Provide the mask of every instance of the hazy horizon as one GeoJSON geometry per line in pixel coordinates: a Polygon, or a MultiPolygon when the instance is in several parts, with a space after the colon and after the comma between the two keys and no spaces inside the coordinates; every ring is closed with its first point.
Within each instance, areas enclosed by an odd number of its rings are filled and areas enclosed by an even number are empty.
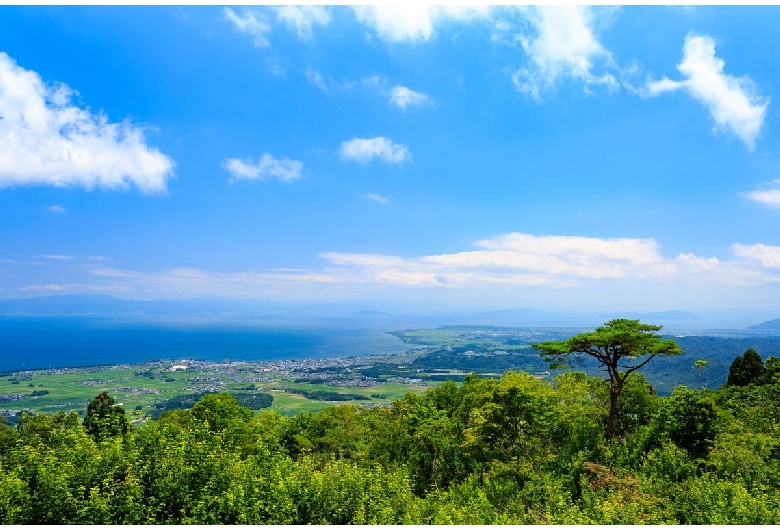
{"type": "Polygon", "coordinates": [[[199,318],[202,323],[218,322],[236,324],[266,321],[282,326],[307,324],[331,325],[349,322],[364,327],[390,330],[403,328],[448,325],[490,325],[516,327],[594,327],[614,318],[630,318],[664,326],[664,331],[697,330],[742,330],[777,318],[777,314],[771,312],[707,311],[697,312],[674,310],[643,312],[639,311],[579,310],[543,310],[527,307],[519,307],[502,309],[476,308],[468,310],[439,307],[420,308],[393,306],[361,301],[299,304],[262,300],[230,299],[211,296],[191,298],[138,300],[105,295],[51,295],[30,298],[0,299],[0,316],[27,315],[37,316],[85,315],[147,318],[151,323],[157,316],[162,323],[165,318],[185,317],[195,324],[199,318]]]}

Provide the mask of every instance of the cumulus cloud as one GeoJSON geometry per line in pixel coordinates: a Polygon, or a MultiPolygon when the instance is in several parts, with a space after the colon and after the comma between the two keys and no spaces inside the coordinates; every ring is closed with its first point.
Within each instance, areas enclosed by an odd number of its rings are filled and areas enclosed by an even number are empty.
{"type": "Polygon", "coordinates": [[[74,91],[64,84],[50,86],[44,83],[38,73],[23,68],[4,52],[0,52],[0,187],[29,185],[78,186],[88,189],[96,187],[109,188],[124,188],[131,184],[146,193],[165,192],[167,179],[173,176],[174,161],[146,144],[143,129],[128,122],[110,123],[104,113],[94,114],[71,103],[74,91]]]}
{"type": "Polygon", "coordinates": [[[629,276],[664,277],[678,273],[678,265],[663,258],[659,253],[657,243],[651,239],[603,239],[568,236],[535,236],[527,234],[512,233],[474,242],[477,250],[410,258],[402,258],[395,256],[337,253],[326,253],[321,256],[337,265],[358,267],[370,276],[387,281],[396,277],[405,284],[418,278],[423,284],[453,287],[482,282],[495,283],[569,285],[581,279],[617,279],[629,276]]]}
{"type": "Polygon", "coordinates": [[[408,106],[416,106],[423,105],[429,102],[430,98],[426,95],[422,93],[416,92],[404,86],[395,86],[390,91],[390,102],[399,108],[405,111],[408,106]]]}
{"type": "Polygon", "coordinates": [[[301,178],[303,169],[303,162],[285,158],[278,160],[268,153],[264,153],[260,158],[258,162],[254,163],[252,159],[247,159],[229,158],[224,161],[223,166],[232,176],[235,179],[245,179],[266,181],[275,178],[283,182],[290,182],[295,180],[301,178]]]}
{"type": "Polygon", "coordinates": [[[768,184],[765,189],[751,191],[744,195],[749,199],[758,202],[770,207],[776,208],[780,208],[780,179],[768,184]]]}
{"type": "Polygon", "coordinates": [[[741,257],[756,261],[764,268],[776,269],[780,269],[780,246],[774,246],[762,244],[744,245],[746,244],[735,244],[730,247],[735,255],[741,257]]]}
{"type": "Polygon", "coordinates": [[[312,26],[317,25],[326,26],[331,21],[331,15],[329,9],[321,6],[300,6],[285,5],[276,8],[277,17],[285,23],[288,29],[297,33],[299,39],[306,41],[312,39],[312,26]]]}
{"type": "Polygon", "coordinates": [[[769,98],[760,95],[749,76],[735,77],[724,73],[725,61],[715,56],[715,41],[709,37],[690,34],[686,37],[682,61],[676,67],[685,78],[681,81],[675,81],[667,78],[649,82],[646,88],[647,95],[655,96],[665,92],[684,90],[708,108],[717,128],[728,130],[735,134],[742,140],[749,150],[752,150],[763,125],[769,98]]]}
{"type": "Polygon", "coordinates": [[[386,163],[399,164],[412,160],[412,155],[406,145],[394,143],[389,138],[382,137],[368,138],[356,138],[342,143],[339,150],[342,160],[349,161],[354,161],[363,164],[367,164],[373,160],[377,159],[386,163]]]}
{"type": "Polygon", "coordinates": [[[231,23],[236,30],[247,34],[253,37],[254,45],[258,47],[267,47],[271,45],[265,35],[271,32],[271,27],[265,14],[256,9],[244,9],[241,16],[227,6],[223,11],[223,18],[227,21],[231,23]]]}
{"type": "Polygon", "coordinates": [[[537,236],[519,233],[512,233],[474,242],[476,249],[461,252],[404,258],[390,255],[331,252],[320,254],[333,265],[349,270],[351,275],[368,282],[461,289],[478,289],[489,286],[546,286],[554,288],[572,288],[598,284],[607,289],[609,285],[645,285],[684,286],[694,283],[702,284],[705,290],[724,285],[758,285],[768,283],[780,283],[780,274],[769,269],[780,269],[780,247],[735,244],[731,248],[733,254],[744,260],[725,260],[682,253],[674,257],[664,257],[654,239],[617,238],[609,239],[569,236],[537,236]]]}
{"type": "Polygon", "coordinates": [[[618,84],[614,76],[607,72],[598,75],[594,73],[596,63],[611,64],[612,60],[609,52],[599,43],[594,34],[594,13],[589,7],[569,5],[567,6],[540,6],[528,9],[523,12],[534,31],[528,34],[520,35],[519,40],[530,61],[529,65],[514,72],[512,78],[515,87],[521,92],[539,100],[544,92],[551,89],[563,78],[572,78],[584,84],[586,89],[593,85],[603,85],[610,89],[616,88],[618,84]]]}
{"type": "Polygon", "coordinates": [[[352,8],[358,20],[370,27],[382,38],[391,42],[411,42],[429,40],[437,28],[447,23],[462,23],[489,18],[491,9],[486,6],[434,6],[415,4],[405,4],[403,5],[388,5],[354,6],[352,8]]]}

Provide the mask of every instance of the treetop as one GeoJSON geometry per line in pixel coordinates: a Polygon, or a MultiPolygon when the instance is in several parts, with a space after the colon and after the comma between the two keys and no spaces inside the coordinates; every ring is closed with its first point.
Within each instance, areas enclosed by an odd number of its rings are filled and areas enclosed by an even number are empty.
{"type": "Polygon", "coordinates": [[[657,333],[663,326],[642,323],[638,320],[619,318],[610,321],[592,331],[581,333],[562,341],[550,341],[534,344],[534,348],[542,352],[546,361],[561,364],[569,354],[589,354],[602,362],[607,356],[615,359],[639,357],[645,355],[678,355],[684,353],[673,339],[663,340],[661,334],[657,333]]]}

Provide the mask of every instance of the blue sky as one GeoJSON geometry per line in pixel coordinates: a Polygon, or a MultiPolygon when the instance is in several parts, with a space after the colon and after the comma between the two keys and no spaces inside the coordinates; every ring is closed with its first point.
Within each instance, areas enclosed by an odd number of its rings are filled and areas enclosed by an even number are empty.
{"type": "Polygon", "coordinates": [[[2,7],[0,14],[0,299],[87,292],[141,299],[217,296],[295,302],[350,301],[377,309],[485,309],[518,308],[653,311],[672,309],[780,312],[780,135],[776,92],[780,86],[780,7],[469,8],[233,7],[2,7]]]}

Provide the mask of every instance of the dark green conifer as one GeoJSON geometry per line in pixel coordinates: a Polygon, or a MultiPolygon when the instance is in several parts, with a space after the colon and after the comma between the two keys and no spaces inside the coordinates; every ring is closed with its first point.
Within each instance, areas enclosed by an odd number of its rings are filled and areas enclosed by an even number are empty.
{"type": "Polygon", "coordinates": [[[763,376],[765,369],[762,357],[751,347],[741,356],[735,358],[730,367],[727,382],[727,386],[746,386],[759,380],[763,376]]]}
{"type": "Polygon", "coordinates": [[[109,396],[107,392],[102,392],[89,403],[83,423],[86,432],[96,439],[102,439],[108,437],[127,433],[128,427],[128,422],[123,408],[114,404],[114,399],[109,396]]]}

